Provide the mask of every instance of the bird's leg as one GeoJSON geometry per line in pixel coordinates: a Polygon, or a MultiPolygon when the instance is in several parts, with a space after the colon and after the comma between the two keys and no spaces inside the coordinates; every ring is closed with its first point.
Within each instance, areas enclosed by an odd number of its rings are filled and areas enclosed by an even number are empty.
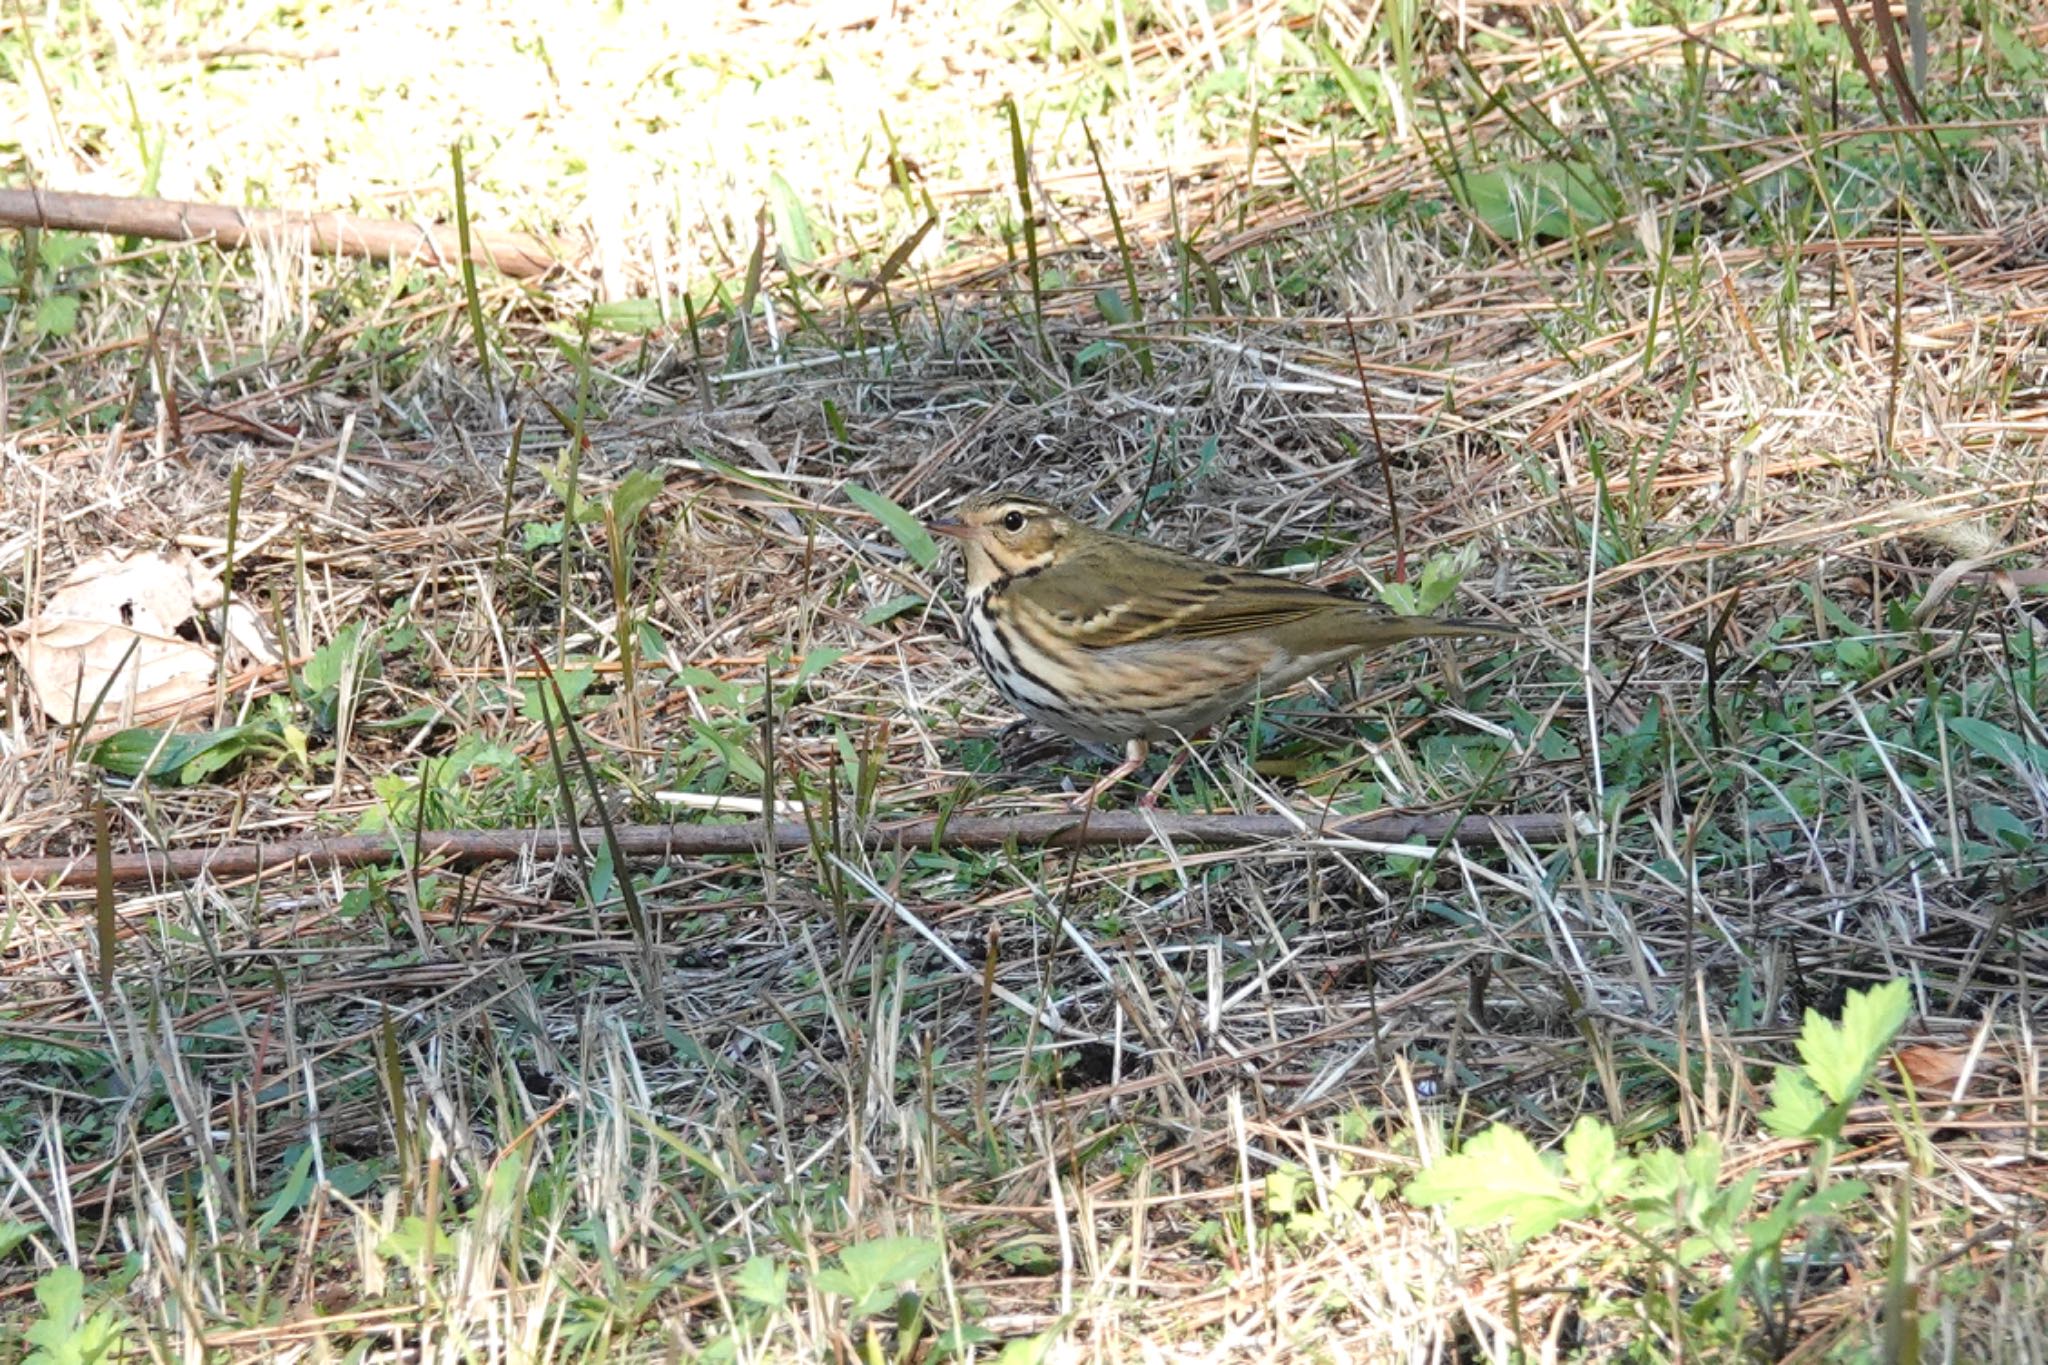
{"type": "Polygon", "coordinates": [[[1085,792],[1077,796],[1069,805],[1073,810],[1085,810],[1091,807],[1101,795],[1138,770],[1149,757],[1149,742],[1142,738],[1134,738],[1127,743],[1125,759],[1104,774],[1085,792]]]}
{"type": "Polygon", "coordinates": [[[1147,809],[1156,808],[1164,795],[1170,788],[1174,779],[1193,757],[1191,738],[1208,734],[1208,727],[1204,727],[1192,737],[1182,736],[1179,745],[1160,776],[1139,800],[1139,807],[1147,809]]]}

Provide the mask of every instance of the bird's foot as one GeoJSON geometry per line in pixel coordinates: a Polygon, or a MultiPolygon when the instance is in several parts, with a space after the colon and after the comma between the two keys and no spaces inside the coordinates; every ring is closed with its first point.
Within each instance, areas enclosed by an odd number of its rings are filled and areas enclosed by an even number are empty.
{"type": "Polygon", "coordinates": [[[1146,810],[1156,809],[1176,778],[1193,757],[1193,749],[1187,741],[1183,740],[1158,777],[1139,799],[1138,805],[1146,810]]]}
{"type": "Polygon", "coordinates": [[[1097,804],[1100,798],[1112,790],[1136,769],[1126,764],[1120,764],[1107,772],[1087,789],[1071,798],[1068,803],[1069,809],[1078,812],[1086,811],[1097,804]]]}
{"type": "Polygon", "coordinates": [[[1105,773],[1085,791],[1069,801],[1069,809],[1082,812],[1092,807],[1100,797],[1142,767],[1149,755],[1149,747],[1144,740],[1132,740],[1128,746],[1125,758],[1105,773]]]}

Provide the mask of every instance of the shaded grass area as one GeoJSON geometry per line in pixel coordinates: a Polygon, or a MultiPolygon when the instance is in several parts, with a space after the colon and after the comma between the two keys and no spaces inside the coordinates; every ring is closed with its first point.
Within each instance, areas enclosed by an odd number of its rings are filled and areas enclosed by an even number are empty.
{"type": "Polygon", "coordinates": [[[536,140],[532,157],[472,147],[472,211],[591,243],[585,266],[538,290],[366,271],[278,251],[240,259],[44,236],[9,243],[4,607],[10,624],[98,548],[176,543],[232,578],[287,654],[179,728],[215,742],[144,781],[121,780],[35,713],[10,663],[0,833],[10,855],[88,851],[96,801],[120,846],[203,846],[315,829],[393,830],[389,868],[159,887],[112,901],[8,885],[0,1030],[0,1315],[74,1341],[228,1356],[1125,1357],[1144,1340],[1215,1358],[1835,1357],[2035,1358],[2042,1352],[2038,1007],[2048,782],[2038,562],[2048,287],[2038,15],[1997,5],[1939,17],[1921,81],[1891,74],[1869,9],[1727,14],[929,6],[915,30],[879,11],[781,5],[684,41],[648,16],[561,38],[611,53],[572,83],[526,22],[305,13],[305,43],[422,64],[418,106],[334,78],[356,145],[220,110],[286,96],[269,58],[180,56],[176,82],[137,74],[220,15],[60,16],[19,35],[15,170],[127,189],[189,142],[169,191],[445,209],[442,112],[536,140]],[[1091,761],[998,738],[1010,718],[950,636],[954,574],[907,525],[965,492],[1009,482],[1204,553],[1524,624],[1525,648],[1401,653],[1262,708],[1200,754],[1174,799],[1189,808],[1561,811],[1575,831],[1560,847],[1385,847],[1308,835],[1251,853],[1158,845],[1114,855],[856,845],[627,868],[605,854],[462,873],[411,858],[418,828],[725,817],[779,802],[815,821],[1047,809],[1091,761]],[[815,95],[814,57],[848,90],[892,87],[888,132],[815,95]],[[1485,1210],[1410,1194],[1424,1164],[1505,1193],[1485,1210]],[[1861,991],[1904,982],[1896,1049],[1861,991]],[[1558,1173],[1484,1130],[1497,1122],[1570,1157],[1558,1173]],[[877,55],[914,46],[929,82],[891,85],[877,55]]]}

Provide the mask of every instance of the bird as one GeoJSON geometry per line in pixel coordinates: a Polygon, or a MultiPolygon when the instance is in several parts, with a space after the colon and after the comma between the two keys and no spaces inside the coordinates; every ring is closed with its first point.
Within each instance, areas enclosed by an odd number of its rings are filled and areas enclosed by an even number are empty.
{"type": "MultiPolygon", "coordinates": [[[[1447,636],[1516,637],[1515,628],[1475,620],[1391,614],[1339,593],[1216,561],[1090,525],[1048,501],[998,491],[971,496],[947,516],[925,523],[930,534],[957,542],[965,560],[964,641],[1003,697],[1026,716],[1083,744],[1122,747],[1125,758],[1073,803],[1083,810],[1145,763],[1152,742],[1194,736],[1258,696],[1273,696],[1304,678],[1357,656],[1417,638],[1447,636]]],[[[1140,804],[1154,806],[1185,759],[1184,747],[1140,804]]]]}

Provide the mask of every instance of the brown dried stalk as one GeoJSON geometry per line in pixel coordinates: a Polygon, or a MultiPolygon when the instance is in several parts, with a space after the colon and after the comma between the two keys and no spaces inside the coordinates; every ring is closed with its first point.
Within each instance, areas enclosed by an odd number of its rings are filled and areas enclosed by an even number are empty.
{"type": "MultiPolygon", "coordinates": [[[[210,241],[233,249],[263,242],[300,242],[317,254],[355,256],[379,262],[410,259],[447,266],[460,258],[457,229],[451,225],[426,225],[365,218],[346,214],[271,210],[167,200],[0,187],[0,225],[128,235],[171,241],[210,241]]],[[[515,279],[540,276],[556,264],[556,257],[546,242],[528,234],[471,232],[472,250],[477,260],[515,279]]]]}
{"type": "MultiPolygon", "coordinates": [[[[1556,815],[1453,816],[1380,813],[1334,818],[1307,828],[1282,815],[1183,815],[1132,811],[914,820],[879,824],[857,832],[860,843],[990,850],[1011,845],[1062,848],[1142,844],[1156,839],[1183,844],[1229,847],[1283,842],[1301,836],[1433,844],[1448,838],[1471,842],[1498,842],[1504,838],[1555,844],[1567,831],[1567,817],[1556,815]]],[[[393,835],[301,839],[116,855],[110,860],[113,884],[246,876],[298,865],[339,868],[386,862],[398,855],[393,835]]],[[[603,832],[544,828],[422,831],[417,841],[420,857],[460,865],[563,856],[603,844],[603,832]]],[[[761,820],[721,824],[617,826],[618,845],[630,857],[746,855],[763,849],[770,834],[761,820]]],[[[95,860],[88,850],[72,856],[0,860],[0,882],[49,888],[90,885],[96,876],[95,860]]],[[[808,845],[812,830],[801,821],[779,821],[772,828],[775,848],[808,845]]]]}

